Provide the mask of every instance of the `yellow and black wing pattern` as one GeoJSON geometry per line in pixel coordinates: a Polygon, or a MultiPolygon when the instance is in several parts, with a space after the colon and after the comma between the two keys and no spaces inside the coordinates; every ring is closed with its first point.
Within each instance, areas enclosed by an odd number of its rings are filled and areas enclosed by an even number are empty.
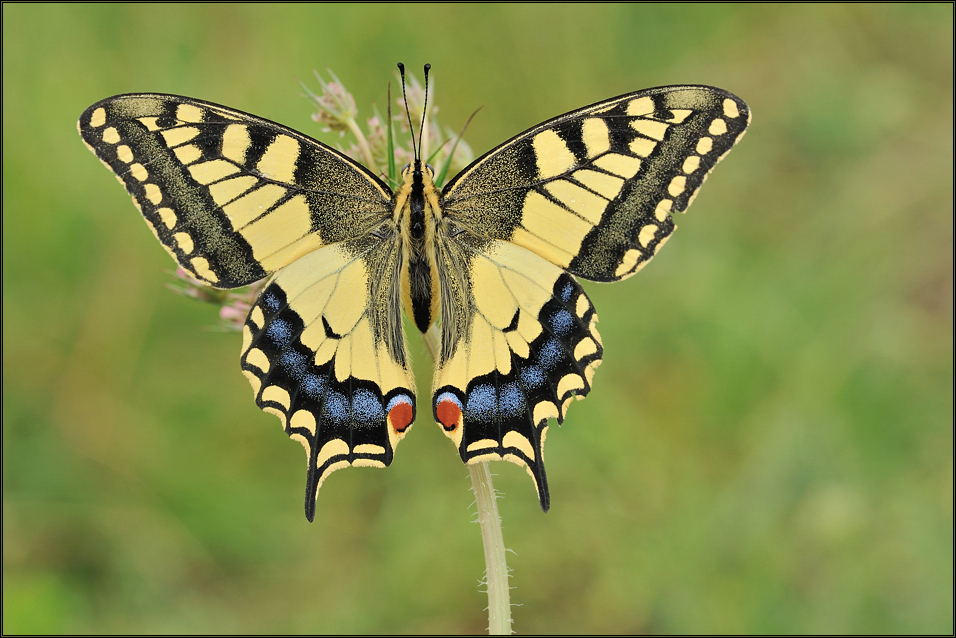
{"type": "Polygon", "coordinates": [[[329,472],[350,465],[388,466],[397,443],[415,418],[414,382],[408,368],[397,287],[397,235],[389,224],[392,214],[392,191],[369,171],[337,151],[279,124],[219,105],[178,96],[155,94],[133,94],[113,97],[90,106],[79,119],[79,131],[85,143],[122,181],[159,241],[186,271],[219,289],[243,286],[273,274],[245,321],[241,366],[254,389],[259,407],[280,417],[287,433],[305,446],[309,460],[305,512],[312,521],[317,490],[329,472]]]}
{"type": "Polygon", "coordinates": [[[475,161],[443,189],[446,230],[438,235],[439,257],[449,275],[443,282],[443,349],[432,400],[435,417],[455,443],[464,462],[503,458],[525,466],[535,481],[542,507],[548,509],[549,497],[543,462],[543,445],[550,417],[562,422],[571,401],[586,396],[603,351],[593,307],[574,276],[607,283],[629,277],[648,262],[676,228],[671,213],[685,210],[712,168],[742,136],[751,119],[747,105],[733,94],[708,86],[671,86],[641,91],[607,100],[558,117],[526,131],[475,161]]]}
{"type": "Polygon", "coordinates": [[[120,95],[94,104],[81,115],[78,128],[85,143],[122,181],[159,241],[185,270],[216,288],[237,287],[270,277],[244,322],[241,366],[262,409],[279,417],[288,435],[304,444],[308,457],[306,515],[313,520],[317,491],[330,472],[346,466],[386,466],[417,414],[414,382],[409,369],[401,315],[403,306],[422,331],[440,314],[442,336],[433,385],[432,412],[467,464],[501,458],[524,466],[534,479],[543,510],[551,504],[542,452],[550,418],[562,422],[572,401],[586,396],[603,354],[595,310],[576,277],[605,282],[628,278],[649,261],[675,229],[672,213],[685,210],[712,168],[742,136],[751,118],[747,104],[727,91],[705,86],[670,86],[619,96],[555,118],[520,134],[472,163],[438,193],[418,158],[396,195],[375,175],[341,153],[289,128],[233,109],[185,97],[155,94],[120,95]]]}

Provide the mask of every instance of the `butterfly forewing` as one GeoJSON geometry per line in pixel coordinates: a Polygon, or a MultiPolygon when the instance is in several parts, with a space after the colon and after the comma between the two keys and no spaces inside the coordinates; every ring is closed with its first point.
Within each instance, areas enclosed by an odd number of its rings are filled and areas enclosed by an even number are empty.
{"type": "Polygon", "coordinates": [[[531,250],[573,274],[596,281],[615,281],[632,275],[652,257],[675,228],[670,213],[685,210],[712,168],[743,134],[750,120],[747,104],[728,92],[706,86],[672,86],[642,91],[601,102],[561,116],[530,129],[475,161],[444,188],[445,213],[460,225],[482,236],[510,241],[531,250]]]}
{"type": "Polygon", "coordinates": [[[178,96],[133,93],[106,99],[88,108],[78,122],[83,140],[125,185],[155,235],[182,267],[198,278],[220,288],[238,287],[258,280],[323,245],[358,236],[390,215],[391,192],[371,173],[342,154],[291,129],[257,117],[211,103],[178,96]]]}

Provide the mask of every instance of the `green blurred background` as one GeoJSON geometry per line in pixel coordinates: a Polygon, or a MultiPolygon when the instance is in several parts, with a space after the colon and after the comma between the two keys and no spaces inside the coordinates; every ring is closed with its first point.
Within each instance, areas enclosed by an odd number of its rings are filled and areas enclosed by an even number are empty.
{"type": "MultiPolygon", "coordinates": [[[[542,515],[529,477],[513,464],[493,464],[513,576],[514,627],[519,633],[856,632],[953,633],[953,5],[651,6],[84,6],[3,4],[3,633],[71,632],[482,632],[486,626],[481,543],[465,468],[425,410],[389,469],[338,471],[324,484],[314,525],[302,516],[305,457],[272,416],[259,412],[238,364],[239,335],[214,330],[217,309],[168,293],[170,262],[114,179],[82,145],[74,122],[85,107],[117,92],[152,91],[190,95],[253,112],[324,139],[296,80],[330,67],[354,94],[363,114],[383,104],[396,62],[432,64],[442,123],[456,128],[483,104],[466,137],[477,154],[546,118],[610,96],[667,83],[705,83],[732,90],[750,103],[755,118],[749,133],[713,176],[663,254],[637,277],[614,286],[586,285],[600,314],[606,353],[592,392],[547,439],[553,510],[542,515]]],[[[413,334],[412,351],[426,365],[425,349],[413,334]]],[[[430,370],[421,365],[418,387],[430,387],[430,370]]]]}

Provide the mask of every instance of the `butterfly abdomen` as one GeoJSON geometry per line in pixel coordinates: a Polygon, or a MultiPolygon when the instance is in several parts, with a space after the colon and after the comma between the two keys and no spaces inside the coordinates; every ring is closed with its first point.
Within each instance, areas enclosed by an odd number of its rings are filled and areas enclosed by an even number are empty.
{"type": "Polygon", "coordinates": [[[403,273],[403,295],[407,312],[422,333],[426,332],[437,316],[439,308],[439,274],[437,270],[434,247],[437,221],[440,215],[440,206],[430,167],[423,169],[420,161],[416,160],[414,166],[406,168],[403,174],[404,181],[395,197],[396,205],[396,215],[403,241],[404,268],[403,273]]]}

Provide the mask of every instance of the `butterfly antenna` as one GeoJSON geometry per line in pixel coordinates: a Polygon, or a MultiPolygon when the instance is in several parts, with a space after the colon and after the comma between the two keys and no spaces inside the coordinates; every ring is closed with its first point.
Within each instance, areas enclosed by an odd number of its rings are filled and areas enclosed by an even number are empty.
{"type": "Polygon", "coordinates": [[[405,109],[412,140],[413,149],[413,153],[417,161],[420,159],[418,150],[416,146],[413,128],[411,120],[406,91],[405,80],[405,68],[403,63],[399,62],[397,65],[400,71],[402,82],[403,99],[405,103],[405,109]]]}
{"type": "Polygon", "coordinates": [[[420,129],[419,148],[423,148],[423,141],[425,121],[427,110],[428,86],[428,76],[431,65],[427,63],[424,66],[424,76],[425,92],[424,97],[422,117],[420,129]]]}

